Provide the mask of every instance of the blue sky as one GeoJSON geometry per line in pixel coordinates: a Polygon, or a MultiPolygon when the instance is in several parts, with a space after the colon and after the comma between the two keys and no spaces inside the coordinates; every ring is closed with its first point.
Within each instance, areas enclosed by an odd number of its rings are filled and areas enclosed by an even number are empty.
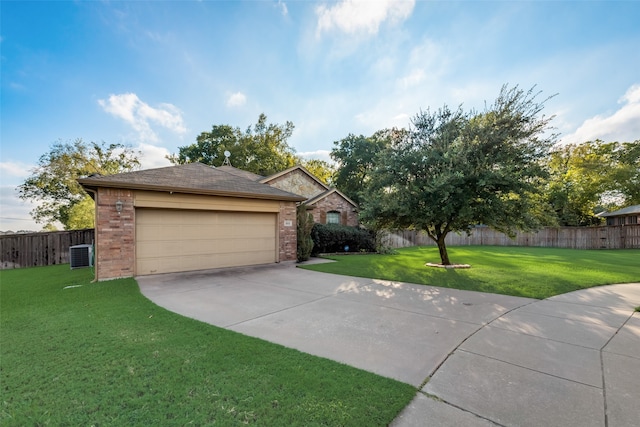
{"type": "Polygon", "coordinates": [[[543,97],[555,94],[543,112],[557,116],[553,122],[565,143],[595,139],[629,141],[640,139],[640,2],[590,1],[435,2],[429,1],[284,1],[44,1],[1,1],[0,6],[1,91],[0,230],[42,229],[29,219],[30,205],[19,200],[15,189],[54,141],[87,140],[123,143],[141,150],[144,168],[169,165],[163,156],[194,142],[197,135],[217,123],[247,128],[264,112],[271,123],[293,122],[296,128],[290,142],[300,155],[327,159],[334,142],[351,133],[369,135],[388,126],[407,127],[416,112],[445,105],[479,109],[493,101],[504,83],[528,88],[536,84],[543,97]]]}

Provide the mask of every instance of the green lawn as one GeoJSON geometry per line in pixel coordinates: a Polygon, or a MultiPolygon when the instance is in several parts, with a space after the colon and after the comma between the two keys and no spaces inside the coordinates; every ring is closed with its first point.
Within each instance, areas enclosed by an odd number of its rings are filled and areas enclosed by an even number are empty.
{"type": "Polygon", "coordinates": [[[301,266],[307,269],[318,271],[362,277],[375,278],[445,287],[543,299],[555,295],[599,285],[634,282],[640,282],[640,250],[580,250],[529,247],[460,246],[448,248],[451,262],[471,264],[471,269],[441,269],[424,266],[426,262],[440,263],[437,247],[416,247],[400,249],[396,255],[340,255],[327,257],[338,262],[332,263],[301,266]]]}
{"type": "Polygon", "coordinates": [[[312,426],[386,426],[415,395],[415,387],[334,362],[192,320],[159,308],[141,295],[134,279],[127,279],[91,284],[92,272],[88,270],[70,270],[68,265],[0,271],[0,424],[4,426],[161,426],[207,425],[312,426]]]}

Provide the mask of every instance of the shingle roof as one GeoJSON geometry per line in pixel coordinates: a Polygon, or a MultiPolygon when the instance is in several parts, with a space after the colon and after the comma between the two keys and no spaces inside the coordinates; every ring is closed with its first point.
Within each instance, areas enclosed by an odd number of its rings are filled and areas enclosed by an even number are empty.
{"type": "Polygon", "coordinates": [[[203,194],[250,198],[254,198],[289,201],[301,201],[305,198],[250,179],[248,174],[255,175],[248,172],[239,170],[231,167],[215,168],[199,163],[188,164],[103,176],[93,176],[77,180],[83,187],[92,188],[104,187],[115,188],[122,188],[159,191],[171,191],[190,194],[203,194]]]}
{"type": "Polygon", "coordinates": [[[253,181],[258,181],[262,180],[265,176],[260,175],[247,171],[235,168],[235,167],[225,165],[215,168],[218,170],[230,173],[237,176],[243,177],[249,179],[253,181]]]}
{"type": "Polygon", "coordinates": [[[600,216],[603,217],[619,216],[626,215],[636,214],[640,214],[640,205],[635,205],[611,212],[601,214],[600,216]]]}

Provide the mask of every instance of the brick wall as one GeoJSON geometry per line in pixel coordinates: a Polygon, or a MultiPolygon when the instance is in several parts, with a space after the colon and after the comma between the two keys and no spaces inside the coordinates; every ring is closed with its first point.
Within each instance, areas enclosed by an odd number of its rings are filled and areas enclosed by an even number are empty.
{"type": "Polygon", "coordinates": [[[279,258],[280,262],[289,261],[295,261],[297,258],[297,241],[296,218],[296,204],[293,202],[280,202],[279,229],[279,258]]]}
{"type": "Polygon", "coordinates": [[[135,271],[135,210],[133,204],[133,192],[129,190],[99,188],[97,196],[96,223],[96,279],[101,280],[133,276],[135,271]],[[119,214],[116,210],[116,202],[119,200],[123,202],[123,209],[119,214]]]}
{"type": "Polygon", "coordinates": [[[341,224],[349,226],[359,226],[358,214],[354,206],[338,194],[335,192],[320,200],[311,206],[314,208],[311,210],[314,220],[314,222],[324,224],[326,223],[326,213],[332,211],[338,211],[341,215],[341,224]]]}

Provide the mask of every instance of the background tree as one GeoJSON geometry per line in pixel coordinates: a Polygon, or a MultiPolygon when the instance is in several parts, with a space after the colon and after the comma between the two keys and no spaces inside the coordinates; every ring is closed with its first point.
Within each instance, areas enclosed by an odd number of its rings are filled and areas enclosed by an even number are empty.
{"type": "Polygon", "coordinates": [[[357,136],[352,134],[334,143],[334,147],[331,152],[331,157],[337,164],[333,180],[334,185],[355,202],[359,204],[362,202],[361,193],[369,180],[379,153],[388,147],[393,139],[401,139],[407,132],[403,129],[386,129],[377,132],[368,138],[362,135],[357,136]]]}
{"type": "Polygon", "coordinates": [[[570,226],[584,226],[601,224],[602,220],[595,215],[605,210],[613,210],[627,206],[640,203],[640,140],[632,143],[605,142],[598,140],[577,144],[573,144],[557,147],[551,154],[549,165],[550,177],[546,192],[547,199],[556,213],[559,225],[570,226]]]}
{"type": "Polygon", "coordinates": [[[66,229],[89,228],[93,227],[94,205],[91,199],[78,183],[76,179],[97,173],[107,175],[135,170],[140,167],[138,157],[140,153],[122,144],[86,143],[81,138],[71,142],[55,142],[49,152],[41,156],[37,166],[32,170],[32,174],[18,188],[20,198],[38,204],[30,213],[37,223],[45,223],[45,227],[59,221],[66,229]]]}
{"type": "Polygon", "coordinates": [[[627,142],[621,143],[615,142],[610,144],[615,167],[612,171],[613,192],[621,197],[621,202],[616,207],[620,208],[633,205],[640,204],[640,139],[633,142],[627,142]]]}
{"type": "Polygon", "coordinates": [[[266,115],[261,113],[255,126],[249,126],[244,133],[238,127],[234,128],[228,125],[213,125],[211,132],[202,132],[197,138],[195,144],[179,147],[178,153],[167,157],[173,164],[181,164],[199,162],[214,166],[221,166],[224,160],[224,151],[231,152],[230,161],[234,167],[265,176],[284,170],[295,165],[299,160],[293,148],[289,146],[287,140],[291,137],[294,127],[293,123],[288,121],[284,125],[268,124],[266,115]]]}
{"type": "Polygon", "coordinates": [[[316,159],[304,160],[304,159],[299,162],[304,167],[316,177],[324,183],[328,185],[333,185],[333,179],[334,169],[332,165],[327,162],[323,160],[316,159]]]}
{"type": "Polygon", "coordinates": [[[239,128],[234,128],[228,125],[213,125],[211,132],[202,132],[196,139],[196,143],[186,146],[178,147],[178,153],[166,157],[174,164],[184,164],[198,162],[213,166],[220,166],[224,160],[224,151],[238,145],[243,136],[239,128]]]}
{"type": "Polygon", "coordinates": [[[543,162],[556,136],[548,134],[550,119],[540,115],[544,102],[536,102],[537,93],[504,86],[495,102],[482,113],[465,113],[460,109],[452,111],[446,106],[436,112],[421,112],[412,121],[413,126],[405,138],[393,140],[390,146],[379,153],[366,188],[367,196],[362,205],[362,220],[375,228],[403,229],[408,228],[424,231],[438,246],[442,264],[451,265],[444,240],[449,232],[467,232],[475,225],[484,224],[511,235],[517,229],[527,230],[537,228],[541,223],[539,201],[537,197],[545,176],[543,162]]]}

